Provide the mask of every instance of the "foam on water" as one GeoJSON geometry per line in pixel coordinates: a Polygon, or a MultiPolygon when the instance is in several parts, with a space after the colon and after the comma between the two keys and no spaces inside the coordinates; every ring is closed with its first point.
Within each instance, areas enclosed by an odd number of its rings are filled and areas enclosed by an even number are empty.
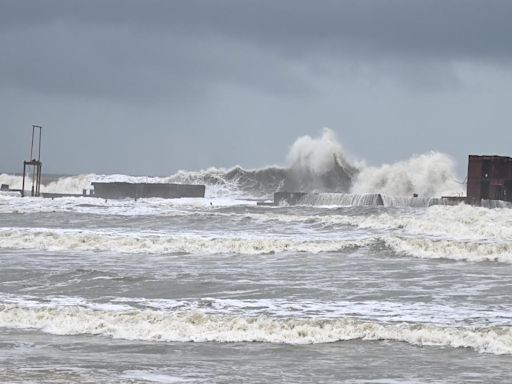
{"type": "MultiPolygon", "coordinates": [[[[41,186],[41,192],[60,193],[66,193],[81,194],[83,189],[91,189],[91,182],[98,178],[102,177],[94,174],[82,174],[82,175],[62,177],[41,186]]],[[[0,184],[5,184],[9,185],[11,189],[22,189],[22,176],[5,174],[0,174],[0,184]]],[[[27,185],[25,188],[28,189],[27,185]]]]}
{"type": "Polygon", "coordinates": [[[421,235],[441,237],[448,239],[469,240],[489,240],[512,241],[512,209],[489,209],[464,205],[457,206],[434,206],[422,211],[399,211],[391,213],[384,213],[377,215],[360,216],[353,219],[353,224],[365,228],[395,230],[411,235],[421,235]]]}
{"type": "Polygon", "coordinates": [[[163,234],[123,233],[113,233],[96,231],[76,230],[58,230],[38,228],[0,228],[0,248],[15,249],[27,249],[51,251],[76,251],[105,252],[110,251],[124,253],[146,253],[169,254],[181,253],[210,254],[232,253],[241,254],[259,254],[293,252],[307,252],[312,253],[340,251],[344,249],[355,248],[368,244],[369,240],[306,240],[279,238],[261,238],[185,236],[175,236],[163,234]]]}
{"type": "Polygon", "coordinates": [[[210,315],[197,311],[188,311],[173,313],[150,310],[111,311],[97,310],[75,306],[52,308],[37,308],[25,307],[3,303],[0,307],[0,327],[30,329],[58,335],[94,335],[133,340],[168,342],[249,342],[303,344],[329,343],[347,340],[386,340],[404,342],[414,345],[425,345],[448,346],[455,348],[471,348],[478,352],[498,354],[512,354],[512,331],[510,327],[494,326],[477,328],[473,327],[447,327],[424,324],[388,324],[361,320],[356,318],[326,319],[280,319],[263,316],[256,317],[221,315],[210,315]]]}
{"type": "MultiPolygon", "coordinates": [[[[462,324],[466,326],[494,326],[509,325],[512,318],[511,310],[502,306],[490,305],[483,306],[469,305],[459,305],[455,308],[445,304],[438,303],[375,301],[334,301],[279,299],[245,299],[203,298],[198,300],[141,299],[139,298],[116,297],[109,299],[114,309],[121,307],[117,303],[127,304],[143,308],[170,311],[199,310],[206,314],[238,315],[242,314],[253,317],[264,316],[270,316],[274,318],[293,318],[334,319],[346,317],[356,317],[364,320],[391,323],[403,322],[450,326],[457,326],[462,324]]],[[[18,297],[10,300],[4,298],[3,302],[16,304],[20,303],[26,306],[42,307],[39,302],[27,299],[20,301],[18,297]]],[[[96,305],[83,301],[81,305],[96,309],[96,305]]],[[[51,298],[48,305],[64,302],[51,298]]],[[[79,301],[72,300],[66,305],[74,305],[79,301]]]]}
{"type": "Polygon", "coordinates": [[[0,213],[70,212],[95,214],[100,215],[115,215],[130,216],[151,215],[160,216],[193,214],[194,209],[196,214],[201,210],[211,213],[213,208],[240,206],[256,206],[256,202],[252,200],[243,200],[230,197],[206,199],[197,198],[164,199],[158,198],[140,199],[136,201],[132,199],[112,200],[107,200],[88,197],[66,197],[54,199],[45,199],[28,197],[22,198],[17,195],[4,195],[0,194],[0,213]]]}
{"type": "Polygon", "coordinates": [[[142,380],[145,382],[156,382],[166,384],[178,383],[189,382],[196,382],[196,380],[192,380],[175,376],[159,373],[153,371],[135,370],[128,370],[123,373],[122,377],[131,381],[134,380],[142,380]]]}
{"type": "MultiPolygon", "coordinates": [[[[227,211],[211,209],[207,201],[200,199],[197,206],[192,201],[181,204],[169,203],[164,200],[152,201],[127,201],[91,204],[76,204],[77,199],[45,201],[38,199],[25,199],[25,205],[17,208],[17,204],[2,204],[0,199],[0,212],[51,212],[56,211],[132,215],[150,214],[165,215],[187,218],[208,215],[208,219],[235,221],[248,220],[258,228],[279,225],[283,228],[294,228],[296,236],[262,236],[256,233],[243,235],[232,233],[226,228],[222,233],[188,234],[179,233],[130,231],[115,229],[99,231],[34,228],[0,228],[0,248],[27,249],[58,251],[79,251],[135,253],[143,252],[168,254],[177,253],[196,253],[203,254],[226,253],[257,254],[291,252],[334,252],[353,247],[357,248],[384,244],[399,254],[425,258],[443,258],[456,260],[512,262],[512,218],[510,209],[489,209],[464,205],[454,206],[435,206],[424,209],[412,209],[402,210],[390,209],[358,212],[333,210],[320,215],[285,213],[272,209],[260,212],[240,210],[227,211]],[[346,231],[347,226],[355,229],[346,231]]],[[[20,199],[8,197],[8,201],[20,199]]],[[[235,204],[230,199],[226,204],[235,204]]]]}
{"type": "Polygon", "coordinates": [[[265,316],[279,318],[337,319],[347,317],[356,317],[363,320],[385,323],[419,323],[440,326],[502,326],[509,325],[512,318],[512,311],[502,305],[459,305],[455,307],[440,303],[408,302],[378,301],[369,300],[363,301],[330,301],[307,299],[232,299],[209,297],[197,299],[153,299],[130,297],[103,297],[100,302],[90,301],[80,297],[58,296],[43,297],[11,295],[1,294],[0,304],[13,305],[20,307],[38,309],[57,309],[67,307],[77,307],[110,312],[123,312],[135,310],[153,310],[167,312],[199,311],[208,315],[223,315],[238,316],[243,315],[251,317],[265,316]]]}
{"type": "MultiPolygon", "coordinates": [[[[361,340],[342,348],[346,365],[351,365],[362,356],[389,356],[381,365],[395,359],[400,374],[404,355],[415,355],[419,362],[410,369],[421,368],[425,350],[407,347],[402,343],[448,347],[426,351],[438,361],[446,359],[447,372],[457,374],[478,360],[482,366],[492,361],[490,369],[506,367],[506,360],[449,350],[461,347],[488,354],[512,354],[512,313],[509,301],[510,265],[482,263],[478,264],[440,262],[432,259],[512,262],[512,217],[510,209],[488,209],[465,206],[430,206],[440,194],[454,190],[452,165],[443,154],[429,153],[396,164],[374,168],[352,162],[332,133],[326,130],[319,138],[301,137],[292,145],[286,167],[208,169],[195,172],[182,171],[166,177],[137,177],[122,175],[84,175],[61,178],[45,185],[43,191],[79,193],[93,181],[176,182],[207,184],[207,199],[177,199],[102,200],[85,197],[56,199],[21,198],[0,192],[0,250],[2,254],[4,288],[0,295],[0,323],[7,356],[15,343],[35,340],[33,349],[44,343],[44,350],[35,355],[18,350],[19,360],[11,359],[14,382],[23,361],[30,371],[46,365],[50,374],[58,364],[76,366],[101,344],[106,346],[96,360],[102,368],[104,356],[121,355],[135,344],[148,353],[144,361],[126,360],[111,369],[121,381],[179,382],[198,373],[197,367],[187,368],[201,359],[210,369],[212,350],[227,366],[233,362],[231,355],[222,355],[230,346],[204,345],[184,348],[175,342],[314,344],[361,340]],[[255,198],[269,197],[274,190],[295,189],[318,193],[315,201],[304,201],[305,207],[255,207],[255,198]],[[180,354],[177,372],[169,369],[165,358],[159,370],[152,360],[163,351],[180,354]],[[67,355],[69,343],[86,339],[92,342],[79,343],[81,353],[67,355]],[[49,337],[42,334],[98,336],[91,338],[49,337]],[[452,370],[452,363],[465,358],[465,367],[452,370]],[[386,340],[394,343],[366,343],[372,340],[386,340]],[[351,353],[354,345],[359,350],[355,360],[351,353]],[[381,198],[384,206],[376,207],[376,199],[381,198]],[[152,342],[173,343],[156,347],[152,342]],[[52,350],[63,352],[52,359],[52,350]],[[128,340],[115,342],[104,337],[128,340]],[[412,192],[421,194],[412,200],[412,192]]],[[[332,347],[292,348],[260,345],[249,349],[240,362],[267,374],[268,351],[294,352],[288,358],[326,352],[326,365],[340,367],[332,358],[332,347]]],[[[0,182],[19,188],[20,178],[0,174],[0,182]]],[[[311,367],[295,370],[295,378],[308,373],[311,367]]],[[[357,368],[357,377],[376,378],[375,372],[361,375],[357,368]]],[[[234,345],[233,350],[237,357],[245,345],[234,345]]]]}
{"type": "Polygon", "coordinates": [[[222,212],[211,208],[237,206],[254,206],[256,202],[225,198],[208,200],[202,199],[178,199],[174,200],[158,199],[124,200],[110,200],[106,202],[100,199],[88,198],[68,198],[56,199],[20,198],[8,196],[0,196],[0,213],[72,212],[111,215],[125,215],[129,216],[146,215],[165,216],[169,215],[184,216],[205,214],[223,216],[243,216],[265,222],[273,223],[277,222],[288,223],[321,224],[327,226],[349,225],[365,229],[390,230],[411,235],[441,236],[448,239],[469,240],[483,240],[490,239],[508,241],[512,240],[512,210],[507,208],[490,209],[466,205],[450,206],[434,206],[423,209],[404,209],[400,210],[386,209],[366,210],[360,214],[342,211],[329,210],[321,215],[300,214],[296,212],[282,213],[278,210],[243,212],[222,212]]]}
{"type": "Polygon", "coordinates": [[[506,242],[498,243],[490,241],[485,243],[477,242],[446,240],[436,240],[413,238],[387,237],[383,237],[384,243],[398,254],[422,258],[460,260],[476,262],[491,261],[495,261],[505,263],[512,263],[512,242],[506,242]]]}

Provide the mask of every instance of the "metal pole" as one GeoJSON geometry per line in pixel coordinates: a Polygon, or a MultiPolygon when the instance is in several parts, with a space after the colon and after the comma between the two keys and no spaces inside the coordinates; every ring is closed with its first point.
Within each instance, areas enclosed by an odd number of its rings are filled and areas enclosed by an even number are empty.
{"type": "Polygon", "coordinates": [[[23,174],[22,189],[21,194],[23,198],[24,196],[25,183],[26,169],[26,164],[24,161],[23,174]]]}
{"type": "Polygon", "coordinates": [[[38,189],[38,196],[40,196],[40,189],[42,173],[42,164],[43,163],[39,162],[39,172],[38,189]]]}
{"type": "Polygon", "coordinates": [[[33,164],[32,167],[32,197],[34,197],[34,193],[36,182],[36,178],[37,168],[35,164],[33,164]]]}
{"type": "Polygon", "coordinates": [[[33,156],[33,151],[34,137],[35,129],[35,125],[32,125],[33,130],[32,133],[32,138],[31,145],[30,156],[29,160],[32,160],[33,159],[32,154],[33,156]]]}
{"type": "Polygon", "coordinates": [[[40,194],[40,189],[42,169],[42,165],[40,161],[41,149],[42,131],[42,127],[40,126],[38,126],[39,130],[39,139],[38,158],[38,171],[37,190],[37,195],[39,198],[40,194]]]}
{"type": "Polygon", "coordinates": [[[36,167],[37,167],[36,184],[35,192],[35,196],[38,197],[39,195],[39,185],[40,171],[39,162],[36,167]]]}
{"type": "Polygon", "coordinates": [[[38,146],[38,151],[37,162],[33,164],[32,195],[35,196],[39,196],[40,194],[41,173],[42,173],[40,160],[41,156],[42,129],[42,126],[36,125],[32,125],[33,129],[32,135],[31,154],[31,161],[34,160],[35,162],[35,156],[33,159],[33,148],[35,132],[35,128],[39,129],[38,146]]]}
{"type": "Polygon", "coordinates": [[[42,127],[40,126],[38,126],[39,130],[39,142],[38,157],[38,161],[40,161],[41,149],[41,143],[42,131],[42,127]]]}

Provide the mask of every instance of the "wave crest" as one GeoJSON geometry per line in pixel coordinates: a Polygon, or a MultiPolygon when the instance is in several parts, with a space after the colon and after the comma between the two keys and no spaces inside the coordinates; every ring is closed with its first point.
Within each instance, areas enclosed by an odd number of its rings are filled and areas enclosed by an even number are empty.
{"type": "Polygon", "coordinates": [[[372,242],[371,240],[305,240],[270,238],[254,238],[250,239],[240,238],[201,237],[161,235],[130,233],[117,234],[92,231],[69,230],[29,229],[1,228],[0,233],[0,248],[7,249],[32,249],[50,251],[105,252],[110,251],[124,253],[172,254],[183,253],[206,254],[245,254],[249,255],[291,252],[306,252],[310,253],[333,252],[364,246],[372,242]]]}
{"type": "MultiPolygon", "coordinates": [[[[210,168],[199,171],[180,171],[168,177],[139,177],[123,175],[102,175],[88,174],[61,178],[42,186],[42,192],[67,193],[81,193],[83,189],[89,189],[93,181],[108,181],[205,184],[207,197],[239,196],[268,197],[276,191],[327,192],[349,192],[358,194],[379,193],[391,196],[402,196],[409,197],[416,193],[423,197],[437,197],[443,194],[463,194],[462,186],[455,181],[454,163],[447,155],[435,152],[414,156],[408,160],[376,167],[357,165],[350,161],[334,132],[326,127],[316,139],[306,135],[296,139],[290,149],[287,157],[288,167],[273,166],[257,169],[245,169],[239,166],[228,169],[220,168],[210,168]]],[[[21,188],[21,177],[3,174],[0,177],[0,183],[9,185],[13,188],[21,188]]]]}
{"type": "Polygon", "coordinates": [[[453,160],[448,156],[444,154],[436,152],[430,152],[422,155],[416,155],[405,161],[400,161],[393,164],[385,164],[379,167],[362,167],[360,172],[355,179],[352,188],[352,193],[379,193],[391,196],[410,196],[417,194],[422,197],[439,197],[443,195],[460,195],[464,192],[462,186],[456,180],[453,160]]]}
{"type": "Polygon", "coordinates": [[[37,329],[47,333],[61,335],[95,335],[132,340],[171,342],[249,342],[303,344],[329,343],[357,339],[366,341],[383,340],[406,342],[413,345],[448,346],[455,348],[470,348],[481,353],[504,354],[512,354],[512,328],[496,326],[479,328],[446,327],[414,323],[386,324],[350,318],[333,319],[273,318],[265,316],[247,317],[228,315],[213,315],[195,311],[172,313],[150,310],[123,310],[117,311],[95,310],[77,306],[32,308],[3,303],[0,307],[0,327],[28,329],[37,329]]]}

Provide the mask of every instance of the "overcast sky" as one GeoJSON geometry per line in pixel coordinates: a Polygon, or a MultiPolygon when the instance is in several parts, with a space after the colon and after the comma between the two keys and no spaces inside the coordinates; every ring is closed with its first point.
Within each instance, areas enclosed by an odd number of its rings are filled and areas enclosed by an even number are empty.
{"type": "Polygon", "coordinates": [[[111,173],[169,175],[180,169],[192,170],[216,166],[258,167],[271,164],[285,164],[287,151],[298,135],[319,135],[323,126],[334,129],[351,157],[375,165],[409,158],[412,154],[435,150],[450,154],[458,164],[458,174],[464,177],[468,153],[512,155],[512,1],[430,0],[379,0],[329,1],[272,0],[134,1],[128,0],[46,1],[0,0],[0,171],[19,172],[30,148],[31,124],[44,125],[42,158],[46,171],[61,173],[111,173]]]}

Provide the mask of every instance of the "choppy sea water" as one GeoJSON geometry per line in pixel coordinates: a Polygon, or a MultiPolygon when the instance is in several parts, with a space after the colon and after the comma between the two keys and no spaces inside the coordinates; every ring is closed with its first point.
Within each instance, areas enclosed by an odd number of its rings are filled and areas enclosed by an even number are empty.
{"type": "Polygon", "coordinates": [[[110,201],[91,198],[35,199],[1,195],[0,206],[0,381],[16,383],[120,382],[137,383],[237,383],[286,382],[413,383],[508,382],[512,374],[512,210],[479,208],[467,206],[416,208],[352,207],[257,207],[255,202],[225,198],[164,200],[159,199],[110,201]]]}

